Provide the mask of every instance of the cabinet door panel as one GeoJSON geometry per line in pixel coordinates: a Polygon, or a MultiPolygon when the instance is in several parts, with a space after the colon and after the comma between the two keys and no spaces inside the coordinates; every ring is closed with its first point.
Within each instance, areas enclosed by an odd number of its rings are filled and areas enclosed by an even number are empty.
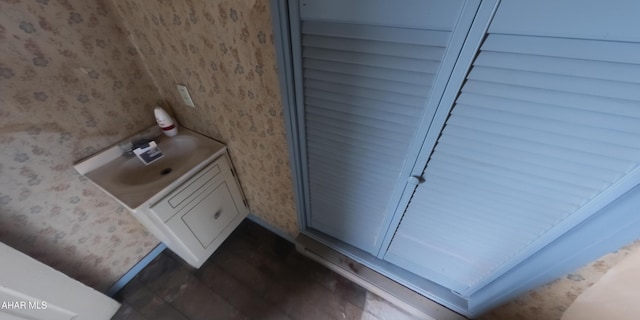
{"type": "Polygon", "coordinates": [[[166,223],[168,230],[172,233],[173,237],[184,250],[180,250],[182,258],[195,267],[200,267],[207,259],[223,242],[248,213],[247,209],[244,205],[240,191],[234,177],[229,173],[221,179],[209,182],[205,190],[201,193],[166,223]]]}
{"type": "Polygon", "coordinates": [[[479,1],[424,1],[376,2],[375,6],[366,0],[332,1],[302,0],[292,14],[293,41],[300,44],[293,50],[300,60],[296,69],[297,85],[301,93],[298,107],[304,120],[301,130],[305,135],[306,184],[308,189],[307,223],[310,227],[370,253],[377,255],[386,232],[400,194],[399,181],[404,182],[403,175],[411,169],[404,163],[412,148],[419,148],[420,140],[414,141],[417,129],[426,121],[430,98],[437,101],[442,92],[432,89],[439,83],[446,83],[479,5],[479,1]]]}
{"type": "Polygon", "coordinates": [[[495,34],[489,34],[477,57],[424,171],[424,183],[417,187],[385,256],[386,260],[465,295],[470,295],[589,217],[640,182],[640,140],[638,136],[640,121],[638,110],[640,83],[619,70],[640,68],[640,43],[625,43],[599,40],[495,34]]]}
{"type": "Polygon", "coordinates": [[[183,215],[182,219],[191,232],[205,249],[213,242],[224,228],[241,212],[234,202],[227,182],[225,181],[216,186],[209,192],[203,196],[204,198],[198,202],[183,215]]]}

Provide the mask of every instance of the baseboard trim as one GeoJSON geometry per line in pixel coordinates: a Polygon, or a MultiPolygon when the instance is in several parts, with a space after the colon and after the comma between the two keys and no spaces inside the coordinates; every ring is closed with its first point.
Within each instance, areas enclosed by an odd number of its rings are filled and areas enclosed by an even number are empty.
{"type": "Polygon", "coordinates": [[[259,217],[251,213],[246,217],[250,220],[263,227],[281,237],[293,243],[295,243],[295,239],[289,234],[282,230],[272,225],[266,221],[259,217]]]}
{"type": "Polygon", "coordinates": [[[121,289],[125,286],[143,269],[152,261],[159,255],[161,254],[163,250],[167,248],[164,243],[161,242],[142,259],[137,263],[115,283],[110,287],[106,293],[106,295],[113,298],[121,289]]]}
{"type": "Polygon", "coordinates": [[[302,234],[296,238],[296,248],[298,252],[325,266],[335,272],[395,305],[410,314],[420,319],[431,320],[463,320],[467,318],[411,290],[373,270],[302,234]]]}

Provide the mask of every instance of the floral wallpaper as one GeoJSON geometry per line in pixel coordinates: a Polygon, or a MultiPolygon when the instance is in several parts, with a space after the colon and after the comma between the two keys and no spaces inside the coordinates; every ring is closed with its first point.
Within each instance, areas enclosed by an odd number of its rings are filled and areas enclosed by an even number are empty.
{"type": "MultiPolygon", "coordinates": [[[[296,218],[279,92],[268,4],[265,0],[170,1],[156,0],[114,0],[114,4],[162,95],[174,107],[179,123],[227,143],[252,212],[277,227],[293,235],[297,233],[296,218]],[[187,84],[197,108],[186,107],[175,89],[176,84],[187,84]]],[[[607,270],[628,254],[630,247],[625,247],[541,288],[534,290],[487,314],[483,319],[499,319],[548,320],[559,319],[564,311],[580,293],[597,281],[607,270]]]]}
{"type": "Polygon", "coordinates": [[[137,50],[131,45],[108,4],[101,1],[59,0],[0,0],[0,241],[5,243],[99,290],[105,290],[158,243],[124,208],[79,175],[72,167],[73,163],[153,123],[152,107],[160,95],[143,67],[137,50]]]}
{"type": "Polygon", "coordinates": [[[181,1],[146,0],[113,1],[121,17],[162,95],[173,107],[179,123],[228,144],[231,157],[249,204],[251,212],[284,231],[296,236],[298,231],[288,158],[288,152],[284,128],[268,1],[263,0],[181,1]],[[197,107],[193,108],[184,105],[176,89],[176,84],[186,84],[197,107]]]}

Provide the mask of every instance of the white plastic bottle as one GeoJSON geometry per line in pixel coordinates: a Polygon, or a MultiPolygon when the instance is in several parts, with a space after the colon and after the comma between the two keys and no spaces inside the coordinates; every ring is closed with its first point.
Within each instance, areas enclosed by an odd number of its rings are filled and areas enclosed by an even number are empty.
{"type": "Polygon", "coordinates": [[[155,107],[154,112],[155,118],[157,123],[163,131],[165,135],[171,137],[177,135],[177,126],[175,122],[172,118],[163,108],[159,107],[155,107]]]}

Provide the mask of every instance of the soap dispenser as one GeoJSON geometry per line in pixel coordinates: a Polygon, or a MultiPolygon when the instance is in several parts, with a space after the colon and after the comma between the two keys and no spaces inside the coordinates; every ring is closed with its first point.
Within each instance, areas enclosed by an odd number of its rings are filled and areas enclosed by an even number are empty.
{"type": "Polygon", "coordinates": [[[159,107],[155,107],[154,112],[155,118],[157,123],[164,133],[166,135],[170,137],[177,135],[177,127],[175,122],[172,118],[163,108],[159,107]]]}

